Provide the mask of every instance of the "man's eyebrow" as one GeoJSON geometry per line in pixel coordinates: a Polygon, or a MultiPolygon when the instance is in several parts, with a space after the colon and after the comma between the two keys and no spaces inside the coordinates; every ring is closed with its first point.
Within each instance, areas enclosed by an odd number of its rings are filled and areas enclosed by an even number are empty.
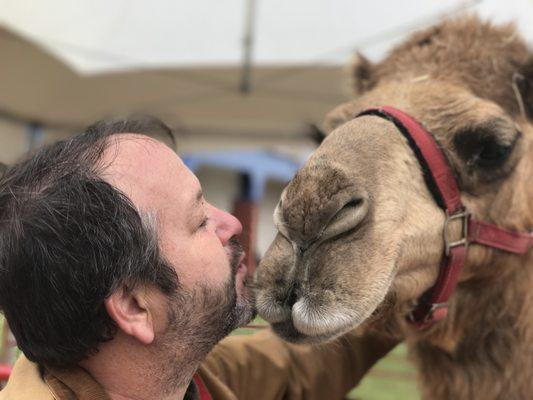
{"type": "Polygon", "coordinates": [[[203,193],[201,189],[196,193],[196,194],[193,201],[191,205],[191,210],[193,210],[197,208],[201,203],[203,199],[203,193]]]}
{"type": "Polygon", "coordinates": [[[201,202],[203,198],[203,194],[202,190],[199,190],[196,195],[195,197],[194,206],[198,205],[201,202]]]}
{"type": "Polygon", "coordinates": [[[201,203],[203,199],[203,194],[202,190],[199,190],[196,194],[194,199],[190,207],[190,212],[188,216],[186,217],[190,224],[195,222],[199,216],[199,206],[201,203]]]}

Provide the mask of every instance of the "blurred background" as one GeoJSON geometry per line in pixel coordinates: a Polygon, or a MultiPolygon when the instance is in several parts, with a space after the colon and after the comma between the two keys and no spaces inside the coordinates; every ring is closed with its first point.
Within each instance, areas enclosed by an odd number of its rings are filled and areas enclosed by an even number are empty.
{"type": "MultiPolygon", "coordinates": [[[[408,0],[366,0],[194,0],[85,0],[0,0],[0,162],[10,165],[27,152],[82,131],[86,125],[100,119],[147,113],[160,118],[173,129],[178,153],[199,177],[208,200],[217,206],[235,212],[245,225],[245,243],[251,265],[264,253],[275,234],[271,216],[284,186],[317,145],[315,125],[319,125],[326,112],[350,98],[349,81],[344,67],[357,51],[374,61],[380,60],[389,48],[413,31],[433,25],[443,19],[470,13],[476,13],[495,22],[514,21],[527,39],[533,41],[533,0],[408,0]]],[[[417,398],[413,369],[405,359],[405,348],[398,348],[386,364],[381,364],[352,396],[364,399],[417,398]]],[[[1,356],[6,361],[13,358],[5,346],[1,356]]]]}

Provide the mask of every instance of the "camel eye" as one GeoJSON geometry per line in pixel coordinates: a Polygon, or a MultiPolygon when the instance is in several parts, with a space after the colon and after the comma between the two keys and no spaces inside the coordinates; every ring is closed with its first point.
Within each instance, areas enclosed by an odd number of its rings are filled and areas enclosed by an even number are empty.
{"type": "Polygon", "coordinates": [[[512,146],[504,146],[500,145],[493,141],[488,141],[483,143],[480,150],[478,154],[475,155],[474,163],[483,168],[487,168],[496,167],[504,163],[508,157],[512,149],[512,146]]]}
{"type": "Polygon", "coordinates": [[[454,137],[454,146],[458,154],[466,163],[470,167],[477,167],[485,169],[497,168],[503,165],[509,157],[520,134],[517,134],[512,141],[505,143],[499,135],[481,130],[475,131],[461,132],[454,137]]]}

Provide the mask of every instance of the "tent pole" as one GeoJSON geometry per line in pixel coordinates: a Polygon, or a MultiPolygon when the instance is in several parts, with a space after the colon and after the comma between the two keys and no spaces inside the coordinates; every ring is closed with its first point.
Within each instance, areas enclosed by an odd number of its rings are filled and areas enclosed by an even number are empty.
{"type": "Polygon", "coordinates": [[[243,56],[241,74],[240,91],[244,94],[250,93],[251,89],[251,79],[252,59],[252,55],[254,40],[255,14],[256,4],[256,0],[247,0],[243,42],[243,56]]]}

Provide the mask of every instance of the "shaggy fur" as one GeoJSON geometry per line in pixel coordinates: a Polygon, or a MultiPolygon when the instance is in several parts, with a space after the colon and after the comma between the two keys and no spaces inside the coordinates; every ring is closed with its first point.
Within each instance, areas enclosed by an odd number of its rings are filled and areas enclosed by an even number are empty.
{"type": "MultiPolygon", "coordinates": [[[[458,287],[451,299],[449,317],[421,333],[404,321],[417,298],[435,283],[443,251],[443,214],[426,187],[421,169],[405,140],[390,123],[376,117],[353,118],[366,107],[388,104],[410,113],[433,133],[455,170],[464,202],[476,218],[520,231],[533,231],[533,93],[533,55],[511,25],[496,27],[472,17],[444,23],[415,35],[394,49],[384,61],[374,66],[364,60],[353,68],[358,98],[330,112],[324,125],[331,133],[285,190],[274,218],[280,231],[257,272],[258,310],[281,336],[296,342],[318,342],[331,339],[357,327],[406,340],[419,367],[421,388],[425,399],[529,399],[533,394],[533,250],[522,257],[471,244],[458,287]],[[504,149],[506,156],[498,159],[504,149]]],[[[460,227],[454,224],[450,235],[457,235],[460,227]]]]}

